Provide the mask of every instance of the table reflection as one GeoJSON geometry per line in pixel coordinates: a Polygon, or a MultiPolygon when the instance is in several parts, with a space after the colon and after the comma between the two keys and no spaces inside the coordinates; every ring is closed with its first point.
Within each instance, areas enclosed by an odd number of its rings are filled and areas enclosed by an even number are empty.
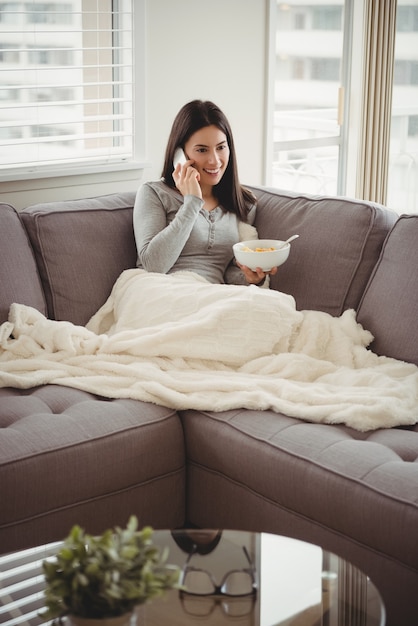
{"type": "MultiPolygon", "coordinates": [[[[345,561],[315,545],[272,534],[228,531],[198,531],[197,540],[201,539],[201,547],[193,553],[193,540],[188,537],[173,537],[175,546],[180,548],[180,554],[170,547],[170,553],[177,563],[181,563],[181,553],[188,555],[193,554],[193,566],[200,570],[209,572],[218,587],[231,570],[242,571],[245,566],[243,547],[247,551],[253,565],[257,592],[246,597],[230,598],[221,595],[186,597],[186,594],[171,592],[177,596],[172,599],[172,624],[194,624],[203,622],[209,626],[213,624],[234,624],[248,626],[384,626],[384,609],[379,595],[367,576],[345,561]]],[[[149,626],[162,624],[163,614],[160,606],[156,603],[145,608],[149,626]]]]}
{"type": "MultiPolygon", "coordinates": [[[[172,590],[149,604],[139,607],[132,620],[132,626],[186,626],[190,624],[252,626],[384,626],[384,609],[378,593],[368,577],[349,563],[315,545],[272,534],[231,531],[190,529],[178,531],[155,531],[154,544],[169,550],[167,562],[178,565],[182,570],[187,592],[172,590]]],[[[44,623],[37,614],[43,605],[43,592],[44,582],[41,568],[42,560],[56,553],[59,543],[0,556],[0,623],[9,626],[37,626],[44,623]]]]}

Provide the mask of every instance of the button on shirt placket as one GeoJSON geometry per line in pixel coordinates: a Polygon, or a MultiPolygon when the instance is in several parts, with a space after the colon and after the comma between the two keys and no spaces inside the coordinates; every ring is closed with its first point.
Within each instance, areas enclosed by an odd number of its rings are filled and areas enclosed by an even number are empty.
{"type": "Polygon", "coordinates": [[[212,247],[213,248],[215,240],[215,213],[216,209],[213,209],[213,210],[209,212],[205,211],[207,220],[208,220],[209,224],[208,249],[209,251],[212,247]]]}

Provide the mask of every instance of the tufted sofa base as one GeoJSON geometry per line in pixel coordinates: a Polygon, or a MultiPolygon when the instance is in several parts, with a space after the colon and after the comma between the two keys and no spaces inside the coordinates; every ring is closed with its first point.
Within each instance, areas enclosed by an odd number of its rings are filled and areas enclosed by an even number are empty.
{"type": "Polygon", "coordinates": [[[80,523],[94,532],[101,532],[110,525],[125,524],[129,516],[135,513],[142,525],[151,524],[156,528],[177,527],[184,523],[185,494],[185,461],[183,431],[177,412],[159,406],[128,400],[111,400],[66,387],[48,385],[24,391],[6,388],[0,389],[0,496],[1,504],[0,527],[0,553],[60,539],[67,534],[72,523],[80,523]]]}

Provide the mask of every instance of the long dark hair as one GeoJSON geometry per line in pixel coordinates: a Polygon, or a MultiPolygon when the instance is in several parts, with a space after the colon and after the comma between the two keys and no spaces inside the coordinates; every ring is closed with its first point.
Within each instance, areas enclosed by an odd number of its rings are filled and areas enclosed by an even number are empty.
{"type": "Polygon", "coordinates": [[[223,210],[233,212],[243,221],[247,221],[248,211],[255,202],[255,198],[253,194],[242,186],[239,181],[235,149],[231,128],[226,116],[212,101],[193,100],[182,107],[174,120],[167,145],[162,175],[167,185],[174,188],[175,184],[172,175],[174,170],[173,163],[174,152],[178,146],[184,149],[185,144],[192,135],[202,128],[213,125],[219,129],[225,134],[230,151],[229,162],[221,181],[214,188],[214,192],[223,210]]]}

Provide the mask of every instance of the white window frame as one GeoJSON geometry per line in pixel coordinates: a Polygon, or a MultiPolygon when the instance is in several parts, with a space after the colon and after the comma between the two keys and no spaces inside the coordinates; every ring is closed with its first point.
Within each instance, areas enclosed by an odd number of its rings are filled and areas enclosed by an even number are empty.
{"type": "Polygon", "coordinates": [[[0,169],[0,182],[9,182],[22,180],[26,181],[49,178],[64,178],[83,175],[135,170],[142,169],[146,164],[146,134],[145,130],[146,122],[145,66],[146,44],[146,25],[145,20],[146,0],[132,0],[133,38],[132,62],[133,66],[133,109],[132,113],[133,151],[131,158],[122,160],[106,160],[98,158],[97,162],[93,161],[89,163],[77,162],[70,165],[41,165],[31,168],[23,164],[14,168],[0,169]]]}

